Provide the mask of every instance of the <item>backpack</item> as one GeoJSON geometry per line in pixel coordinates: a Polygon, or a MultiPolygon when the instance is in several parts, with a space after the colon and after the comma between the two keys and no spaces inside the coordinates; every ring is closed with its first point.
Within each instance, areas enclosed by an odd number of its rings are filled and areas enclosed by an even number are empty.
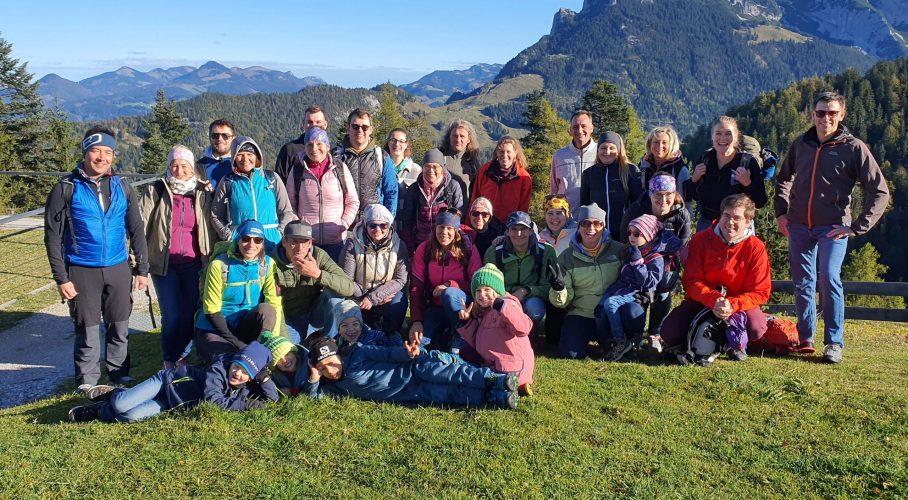
{"type": "MultiPolygon", "coordinates": [[[[755,161],[762,172],[765,181],[771,180],[774,176],[778,162],[778,155],[770,149],[762,147],[755,137],[741,134],[740,138],[741,150],[748,155],[755,161]]],[[[746,165],[745,161],[742,157],[742,165],[746,165]]]]}
{"type": "Polygon", "coordinates": [[[767,315],[767,330],[764,336],[752,342],[749,347],[756,350],[767,351],[771,353],[782,355],[798,351],[800,340],[796,325],[791,321],[779,318],[771,315],[767,315]]]}
{"type": "MultiPolygon", "coordinates": [[[[222,264],[221,267],[221,273],[222,283],[226,283],[229,272],[230,261],[229,252],[231,242],[227,241],[221,241],[216,244],[213,251],[209,265],[215,260],[220,260],[222,264]]],[[[262,284],[267,275],[271,257],[267,255],[263,259],[259,259],[258,276],[260,285],[262,284]]],[[[204,294],[206,284],[205,273],[199,281],[199,287],[200,297],[204,294]]]]}
{"type": "Polygon", "coordinates": [[[725,334],[727,323],[713,315],[711,309],[703,308],[692,320],[687,335],[686,344],[674,349],[666,350],[666,356],[671,360],[682,365],[690,365],[709,366],[714,362],[726,341],[725,334]]]}

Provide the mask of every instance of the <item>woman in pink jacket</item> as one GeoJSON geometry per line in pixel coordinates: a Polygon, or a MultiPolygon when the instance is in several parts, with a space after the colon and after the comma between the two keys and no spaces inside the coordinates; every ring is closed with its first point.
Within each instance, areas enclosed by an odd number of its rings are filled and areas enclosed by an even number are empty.
{"type": "Polygon", "coordinates": [[[467,294],[472,275],[481,265],[481,258],[474,245],[459,232],[460,218],[455,212],[439,212],[433,234],[418,246],[412,260],[410,292],[410,315],[412,322],[409,334],[410,341],[419,340],[430,349],[449,350],[453,353],[459,353],[462,341],[454,330],[459,322],[459,311],[471,300],[467,294]]]}
{"type": "Polygon", "coordinates": [[[329,156],[330,146],[328,135],[322,128],[311,127],[304,136],[305,148],[294,160],[292,172],[300,171],[299,175],[287,175],[287,189],[293,210],[299,218],[312,226],[313,242],[328,253],[334,261],[338,261],[346,237],[346,233],[353,223],[359,208],[359,199],[349,168],[341,161],[329,156]]]}
{"type": "Polygon", "coordinates": [[[519,299],[505,292],[504,275],[494,264],[488,263],[473,274],[471,289],[474,302],[460,311],[461,326],[457,330],[464,342],[475,350],[482,359],[482,365],[500,373],[517,372],[519,376],[519,390],[522,395],[529,395],[535,365],[534,352],[528,339],[534,324],[524,312],[519,299]]]}

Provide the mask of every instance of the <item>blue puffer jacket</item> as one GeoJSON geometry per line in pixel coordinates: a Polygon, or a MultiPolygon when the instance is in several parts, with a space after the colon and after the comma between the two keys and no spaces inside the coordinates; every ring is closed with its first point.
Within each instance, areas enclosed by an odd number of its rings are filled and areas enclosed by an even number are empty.
{"type": "Polygon", "coordinates": [[[192,366],[185,366],[164,371],[164,392],[169,408],[190,408],[205,400],[227,410],[241,411],[245,409],[247,397],[253,396],[275,401],[280,398],[274,383],[270,380],[261,385],[253,380],[235,389],[229,385],[229,369],[232,355],[225,354],[216,358],[209,368],[199,368],[192,366]]]}
{"type": "Polygon", "coordinates": [[[66,261],[70,264],[89,267],[106,267],[118,264],[127,259],[126,216],[128,205],[127,197],[123,190],[121,178],[117,176],[110,177],[110,207],[102,207],[99,198],[99,184],[78,172],[69,176],[73,186],[73,193],[69,219],[72,231],[64,232],[64,244],[66,261]]]}
{"type": "Polygon", "coordinates": [[[305,384],[303,390],[315,399],[321,394],[340,396],[351,396],[361,399],[376,401],[410,401],[408,387],[413,377],[413,362],[404,347],[389,348],[374,346],[365,346],[357,343],[350,346],[343,352],[343,376],[340,380],[329,383],[305,384]]]}
{"type": "Polygon", "coordinates": [[[605,291],[605,296],[634,294],[638,292],[647,293],[666,288],[670,290],[674,283],[669,280],[677,281],[677,270],[666,272],[665,267],[665,259],[676,255],[681,247],[681,241],[672,231],[661,231],[654,241],[648,244],[649,250],[646,256],[642,256],[640,248],[629,244],[627,262],[622,266],[618,279],[605,291]]]}

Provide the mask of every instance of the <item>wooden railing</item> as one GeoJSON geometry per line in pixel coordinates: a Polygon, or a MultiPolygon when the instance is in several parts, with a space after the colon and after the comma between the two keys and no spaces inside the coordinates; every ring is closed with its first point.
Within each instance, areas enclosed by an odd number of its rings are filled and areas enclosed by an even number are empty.
{"type": "MultiPolygon", "coordinates": [[[[861,295],[894,296],[908,298],[908,283],[898,282],[843,282],[844,294],[849,295],[861,295]]],[[[905,308],[897,309],[861,307],[849,307],[845,306],[845,319],[871,320],[876,321],[901,322],[908,323],[908,312],[905,308]]],[[[796,310],[794,304],[767,304],[764,308],[767,312],[796,315],[796,310]]],[[[773,292],[788,293],[794,293],[794,286],[792,281],[777,281],[772,281],[773,292]]],[[[820,305],[818,301],[816,310],[820,311],[820,305]]]]}

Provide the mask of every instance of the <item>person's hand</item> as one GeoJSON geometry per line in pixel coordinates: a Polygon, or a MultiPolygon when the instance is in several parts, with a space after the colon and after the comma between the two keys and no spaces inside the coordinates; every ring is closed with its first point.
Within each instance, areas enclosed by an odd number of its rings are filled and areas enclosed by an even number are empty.
{"type": "Polygon", "coordinates": [[[75,285],[70,281],[65,283],[58,285],[58,292],[64,300],[71,300],[75,298],[78,294],[75,285]]]}
{"type": "Polygon", "coordinates": [[[363,297],[360,302],[359,304],[360,308],[362,311],[366,311],[370,310],[373,306],[373,304],[370,299],[366,298],[368,297],[363,297]]]}
{"type": "Polygon", "coordinates": [[[393,300],[394,296],[392,295],[391,295],[380,301],[377,305],[384,305],[389,303],[393,300]]]}
{"type": "Polygon", "coordinates": [[[789,237],[788,222],[787,215],[784,214],[777,217],[777,224],[780,232],[784,237],[789,237]]]}
{"type": "Polygon", "coordinates": [[[434,298],[435,297],[440,297],[448,287],[444,284],[440,284],[434,288],[432,293],[434,298]]]}
{"type": "Polygon", "coordinates": [[[314,383],[319,381],[321,377],[320,371],[316,367],[312,365],[310,361],[307,358],[307,364],[309,371],[309,377],[308,379],[310,383],[314,383]]]}
{"type": "Polygon", "coordinates": [[[832,238],[834,239],[851,238],[856,236],[856,233],[848,226],[841,225],[843,226],[838,226],[826,233],[826,237],[832,238]]]}
{"type": "Polygon", "coordinates": [[[528,288],[522,287],[510,293],[516,298],[522,302],[529,294],[528,288]]]}
{"type": "Polygon", "coordinates": [[[269,368],[264,368],[258,372],[254,379],[259,385],[265,384],[269,380],[271,379],[271,372],[269,368]]]}
{"type": "Polygon", "coordinates": [[[133,289],[141,291],[141,290],[145,290],[148,285],[148,276],[135,275],[133,282],[133,289]]]}
{"type": "Polygon", "coordinates": [[[503,244],[506,240],[507,236],[505,235],[500,235],[493,239],[493,240],[490,245],[490,246],[494,247],[503,244]]]}
{"type": "Polygon", "coordinates": [[[739,166],[733,173],[733,174],[736,179],[742,186],[747,187],[751,184],[752,181],[750,171],[749,169],[743,166],[739,166]]]}
{"type": "Polygon", "coordinates": [[[553,264],[549,264],[548,268],[549,274],[549,282],[552,289],[558,292],[565,290],[564,271],[562,267],[556,262],[553,264]]]}
{"type": "Polygon", "coordinates": [[[317,280],[321,275],[321,269],[318,267],[316,259],[310,254],[295,260],[295,266],[303,276],[317,280]]]}
{"type": "Polygon", "coordinates": [[[417,340],[408,341],[403,344],[408,354],[411,359],[417,357],[420,353],[420,344],[421,342],[417,340]]]}
{"type": "Polygon", "coordinates": [[[421,342],[424,332],[423,325],[421,321],[414,321],[411,326],[409,332],[409,340],[421,342]]]}
{"type": "Polygon", "coordinates": [[[458,313],[459,319],[462,321],[468,321],[472,314],[475,302],[468,305],[465,304],[465,300],[461,298],[461,303],[462,307],[458,313]]]}
{"type": "Polygon", "coordinates": [[[732,307],[728,299],[724,297],[719,297],[716,301],[712,309],[713,314],[719,319],[726,320],[732,313],[732,307]]]}
{"type": "Polygon", "coordinates": [[[707,167],[704,163],[700,163],[695,166],[693,174],[691,180],[695,183],[699,183],[702,178],[705,175],[707,167]]]}

